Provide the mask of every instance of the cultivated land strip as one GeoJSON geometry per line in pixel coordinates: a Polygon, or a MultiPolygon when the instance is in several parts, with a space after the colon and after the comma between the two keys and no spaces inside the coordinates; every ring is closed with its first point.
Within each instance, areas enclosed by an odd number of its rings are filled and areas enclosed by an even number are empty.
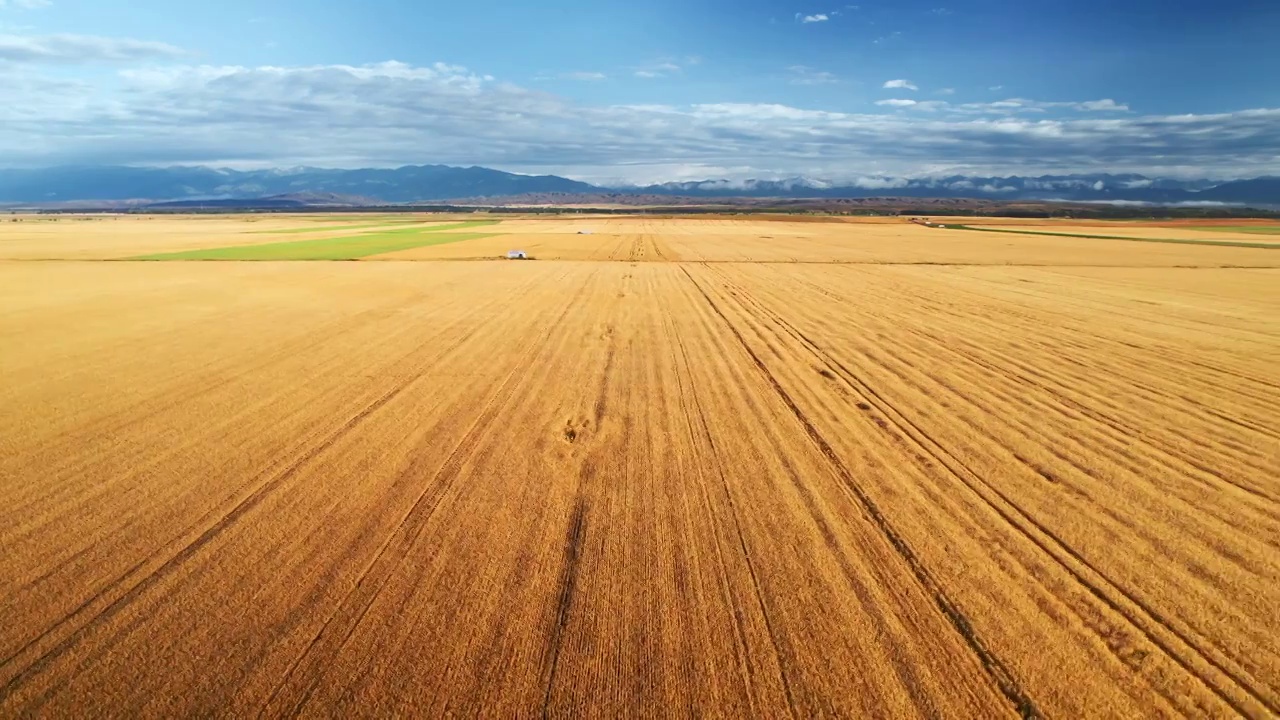
{"type": "Polygon", "coordinates": [[[126,258],[132,260],[348,260],[417,247],[449,243],[487,237],[483,234],[467,233],[452,233],[447,231],[492,225],[497,221],[471,221],[444,225],[407,227],[373,233],[319,239],[256,244],[152,254],[126,258]]]}
{"type": "MultiPolygon", "coordinates": [[[[957,473],[957,479],[963,479],[967,476],[966,482],[982,482],[979,477],[957,460],[955,456],[946,451],[927,450],[929,445],[937,445],[930,435],[920,435],[921,429],[915,423],[893,410],[889,410],[890,415],[898,415],[898,422],[906,431],[906,435],[916,437],[919,442],[925,442],[924,449],[938,458],[940,464],[957,473]]],[[[1231,698],[1228,691],[1223,691],[1224,697],[1236,710],[1241,711],[1247,706],[1246,702],[1261,703],[1264,707],[1272,701],[1258,695],[1256,690],[1251,692],[1247,682],[1231,676],[1229,671],[1221,666],[1222,659],[1215,660],[1203,657],[1199,661],[1211,667],[1209,673],[1224,672],[1237,683],[1244,682],[1244,696],[1249,699],[1241,701],[1231,698]]],[[[1081,573],[1087,571],[1095,575],[1097,570],[1086,563],[1081,571],[1075,572],[1077,578],[1082,582],[1087,582],[1089,587],[1108,605],[1120,609],[1120,601],[1107,597],[1105,592],[1093,581],[1088,581],[1081,573]]],[[[1062,540],[1040,524],[1032,521],[1034,527],[1046,534],[1049,540],[1066,552],[1075,560],[1081,562],[1085,562],[1070,546],[1063,544],[1062,540]]],[[[997,490],[988,488],[988,492],[995,492],[1001,503],[1024,517],[1026,513],[1011,498],[997,490]]],[[[1119,592],[1122,599],[1135,603],[1140,610],[1134,610],[1152,616],[1154,612],[1126,591],[1111,591],[1119,592]]],[[[872,408],[883,405],[883,400],[878,393],[866,386],[860,389],[864,395],[869,397],[872,408]]],[[[823,354],[805,337],[784,323],[783,327],[791,334],[810,346],[816,353],[823,354]]],[[[849,375],[845,367],[837,363],[835,369],[837,374],[841,374],[860,384],[855,375],[849,375]]],[[[1172,632],[1176,639],[1169,642],[1186,641],[1186,639],[1176,631],[1172,632]]],[[[1183,662],[1181,654],[1176,654],[1172,657],[1179,662],[1183,662]]],[[[749,298],[753,295],[744,292],[737,297],[749,298]]],[[[1159,615],[1155,615],[1155,622],[1160,623],[1159,615]]],[[[1012,519],[1006,515],[1007,521],[1012,519]]]]}
{"type": "Polygon", "coordinates": [[[960,224],[948,224],[945,229],[951,229],[1039,236],[1048,236],[1140,242],[1250,248],[1259,249],[1280,249],[1280,244],[1271,243],[1193,238],[1152,238],[1129,236],[1105,235],[1059,232],[1051,232],[985,227],[977,227],[960,224]]]}
{"type": "Polygon", "coordinates": [[[1280,270],[1213,268],[1261,256],[1255,248],[1150,245],[850,224],[608,218],[572,220],[503,221],[486,237],[389,255],[413,260],[485,258],[514,247],[556,261],[301,263],[0,262],[0,338],[16,351],[0,355],[0,606],[13,621],[0,625],[0,715],[627,715],[674,707],[695,716],[1272,716],[1280,712],[1280,384],[1272,372],[1280,354],[1280,270]]]}

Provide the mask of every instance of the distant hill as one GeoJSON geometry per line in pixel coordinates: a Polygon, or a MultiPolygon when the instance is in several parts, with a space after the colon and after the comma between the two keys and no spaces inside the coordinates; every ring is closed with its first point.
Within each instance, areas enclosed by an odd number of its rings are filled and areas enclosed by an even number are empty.
{"type": "Polygon", "coordinates": [[[155,209],[203,209],[207,208],[262,209],[318,208],[326,207],[343,208],[363,207],[379,204],[378,200],[358,196],[342,195],[330,193],[305,192],[258,198],[245,198],[198,200],[184,200],[150,203],[143,207],[155,209]]]}
{"type": "Polygon", "coordinates": [[[519,175],[480,167],[463,168],[435,165],[381,169],[338,170],[310,168],[283,170],[241,171],[192,167],[154,168],[111,167],[62,167],[28,170],[0,170],[0,203],[63,203],[69,201],[119,201],[143,199],[154,201],[210,201],[287,196],[302,193],[324,193],[365,198],[384,203],[399,203],[467,197],[552,192],[595,192],[595,186],[559,177],[519,175]]]}
{"type": "Polygon", "coordinates": [[[1280,204],[1280,177],[1263,177],[1249,180],[1227,182],[1207,189],[1199,194],[1206,199],[1227,202],[1234,202],[1260,204],[1280,204]]]}
{"type": "Polygon", "coordinates": [[[434,202],[491,198],[588,196],[614,198],[621,204],[633,204],[625,198],[693,198],[856,199],[863,198],[972,199],[1007,202],[1036,201],[1169,204],[1214,203],[1280,206],[1280,177],[1267,177],[1223,182],[1145,177],[1133,174],[1108,174],[989,177],[961,176],[925,178],[867,177],[844,183],[801,177],[776,180],[712,180],[661,183],[642,187],[603,187],[552,175],[523,175],[485,168],[426,165],[384,169],[345,170],[305,168],[242,171],[196,167],[147,168],[70,166],[40,169],[0,170],[0,204],[62,207],[79,202],[95,202],[106,206],[229,207],[348,206],[434,202]]]}

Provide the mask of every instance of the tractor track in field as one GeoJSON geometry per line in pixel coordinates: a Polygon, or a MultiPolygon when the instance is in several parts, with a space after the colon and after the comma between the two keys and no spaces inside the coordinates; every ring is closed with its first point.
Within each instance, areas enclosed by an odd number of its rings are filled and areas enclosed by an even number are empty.
{"type": "MultiPolygon", "coordinates": [[[[731,717],[1268,717],[1280,715],[1280,648],[1271,636],[1280,597],[1280,395],[1268,361],[1280,351],[1280,255],[1247,249],[937,232],[903,223],[637,217],[506,218],[498,236],[408,250],[367,263],[0,262],[0,336],[21,339],[0,356],[0,403],[0,563],[0,716],[276,716],[355,713],[505,717],[623,716],[648,707],[731,717]],[[542,262],[502,261],[510,247],[529,247],[542,262]]],[[[289,218],[121,219],[5,228],[4,255],[121,256],[235,243],[215,238],[289,225],[289,218]]]]}
{"type": "MultiPolygon", "coordinates": [[[[63,639],[8,680],[0,691],[0,695],[8,695],[76,644],[86,633],[115,615],[145,591],[160,581],[246,513],[253,509],[274,489],[294,475],[353,430],[360,422],[392,400],[407,388],[410,383],[406,382],[383,394],[349,418],[336,430],[254,489],[193,540],[184,543],[178,551],[153,570],[147,572],[127,589],[63,639]]],[[[103,601],[113,588],[127,584],[126,577],[142,570],[150,562],[149,558],[136,564],[121,578],[87,600],[69,615],[2,663],[0,668],[13,662],[24,652],[83,612],[103,601]]]]}
{"type": "Polygon", "coordinates": [[[587,527],[587,506],[580,493],[575,499],[566,533],[562,574],[558,582],[560,590],[555,606],[555,619],[551,639],[547,647],[549,657],[546,661],[548,668],[540,715],[545,718],[551,717],[550,708],[556,680],[564,634],[576,594],[582,549],[587,527]]]}
{"type": "MultiPolygon", "coordinates": [[[[738,511],[728,480],[723,471],[723,462],[718,456],[718,450],[704,412],[696,394],[692,394],[692,406],[697,419],[698,433],[713,454],[716,474],[728,508],[729,514],[742,557],[751,580],[755,602],[770,638],[779,678],[787,699],[789,715],[794,718],[800,717],[796,704],[796,696],[787,673],[777,631],[766,604],[756,565],[748,548],[738,511]]],[[[746,638],[741,619],[735,615],[735,627],[738,633],[740,644],[745,648],[746,638]]],[[[689,359],[682,342],[679,347],[685,373],[689,374],[689,359]]],[[[694,432],[693,420],[686,408],[686,418],[691,436],[694,432]]],[[[748,658],[748,673],[753,672],[748,658]]],[[[678,331],[673,330],[673,336],[679,338],[678,331]]]]}
{"type": "MultiPolygon", "coordinates": [[[[676,343],[672,351],[679,391],[679,402],[686,432],[691,445],[696,448],[699,437],[714,455],[717,451],[706,418],[693,388],[691,365],[685,344],[668,308],[664,306],[663,319],[664,327],[676,343]]],[[[718,531],[713,529],[719,585],[725,604],[733,609],[735,653],[745,684],[752,688],[757,671],[752,660],[741,610],[733,595],[728,575],[727,556],[718,531]]],[[[760,595],[759,581],[745,543],[721,460],[715,456],[714,464],[743,559],[752,580],[756,604],[763,616],[774,647],[775,661],[778,665],[778,675],[788,701],[788,712],[793,717],[797,717],[793,694],[781,663],[781,656],[760,595]]],[[[699,491],[705,508],[711,512],[713,505],[707,480],[699,465],[697,474],[699,491]]],[[[754,714],[757,709],[755,692],[747,695],[754,714]]],[[[718,516],[712,512],[711,519],[718,526],[718,516]]]]}
{"type": "MultiPolygon", "coordinates": [[[[885,416],[908,438],[972,491],[1010,526],[1041,549],[1092,595],[1118,615],[1167,656],[1214,693],[1223,702],[1241,715],[1250,716],[1248,702],[1192,666],[1195,660],[1217,672],[1249,698],[1270,712],[1280,714],[1280,706],[1201,648],[1183,632],[1173,626],[1145,602],[1111,580],[1050,529],[1035,519],[1005,493],[989,484],[957,457],[864,382],[846,366],[789,323],[757,301],[749,300],[762,313],[795,339],[812,354],[837,373],[885,416]],[[1008,510],[987,498],[978,486],[993,494],[1008,510]],[[1192,661],[1174,648],[1179,643],[1191,652],[1192,661]],[[1030,525],[1043,539],[1025,527],[1023,523],[1030,525]]],[[[741,302],[750,295],[740,288],[736,294],[741,302]]]]}
{"type": "Polygon", "coordinates": [[[1022,687],[1003,661],[995,655],[978,635],[971,622],[933,576],[899,532],[895,529],[878,505],[860,486],[838,455],[800,408],[707,292],[686,270],[682,268],[688,278],[700,291],[708,304],[725,324],[775,392],[803,427],[809,438],[827,459],[830,465],[866,512],[885,539],[895,550],[927,595],[933,597],[942,613],[975,654],[991,679],[1023,718],[1038,718],[1043,716],[1036,704],[1022,687]]]}
{"type": "MultiPolygon", "coordinates": [[[[1000,356],[1007,367],[998,366],[995,361],[968,350],[963,343],[954,343],[929,332],[903,324],[901,330],[928,342],[933,352],[948,354],[993,374],[1013,378],[1028,386],[1040,389],[1052,395],[1061,407],[1042,405],[1045,409],[1062,414],[1069,409],[1110,429],[1120,437],[1129,438],[1133,429],[1126,428],[1114,414],[1086,404],[1090,396],[1080,394],[1079,384],[1041,372],[1015,356],[1000,356]]],[[[1239,483],[1223,475],[1164,438],[1145,436],[1147,445],[1164,456],[1163,465],[1171,470],[1178,464],[1191,468],[1223,485],[1273,503],[1280,502],[1278,498],[1262,490],[1239,483]]],[[[1196,407],[1207,414],[1256,432],[1265,437],[1280,438],[1253,425],[1223,416],[1210,408],[1196,407]]],[[[812,282],[801,283],[840,306],[849,305],[849,300],[835,294],[812,282]]],[[[931,306],[931,313],[961,319],[945,305],[931,306]]],[[[977,329],[970,331],[970,336],[997,339],[996,334],[977,329]]],[[[884,350],[902,362],[907,362],[891,347],[884,350]]],[[[1070,458],[1060,457],[1065,463],[1075,464],[1070,458]]],[[[1082,367],[1084,371],[1095,372],[1087,367],[1082,367]]],[[[1050,452],[1057,452],[1050,446],[1050,452]]]]}
{"type": "MultiPolygon", "coordinates": [[[[343,611],[355,602],[356,595],[367,587],[372,587],[353,619],[345,625],[341,638],[323,660],[313,661],[321,666],[338,655],[349,642],[385,588],[393,569],[403,558],[394,558],[387,553],[398,536],[407,535],[408,539],[403,543],[404,553],[416,544],[432,516],[451,488],[465,459],[473,454],[517,389],[512,382],[524,365],[516,362],[482,407],[476,418],[434,474],[400,521],[379,547],[344,597],[336,604],[304,650],[290,665],[262,707],[259,716],[264,716],[274,703],[284,702],[280,698],[290,679],[312,657],[343,611]],[[431,491],[439,485],[437,492],[431,491]]],[[[322,674],[316,671],[289,705],[288,715],[299,715],[319,685],[322,674]]],[[[590,282],[588,278],[548,328],[555,328],[581,298],[590,282]]],[[[528,351],[547,339],[543,333],[534,337],[517,357],[528,360],[528,351]]]]}
{"type": "MultiPolygon", "coordinates": [[[[144,569],[166,553],[161,550],[134,564],[115,580],[107,584],[38,636],[0,662],[0,671],[10,667],[22,656],[81,616],[91,615],[5,682],[0,689],[0,696],[8,695],[76,644],[85,634],[120,612],[126,606],[173,571],[241,517],[258,505],[271,493],[351,432],[364,420],[408,389],[423,377],[423,371],[480,331],[483,326],[475,325],[453,346],[419,364],[419,370],[406,377],[351,416],[317,443],[277,470],[270,469],[259,475],[260,482],[250,481],[236,493],[243,496],[224,511],[211,511],[194,524],[205,528],[192,539],[170,542],[178,546],[165,560],[151,570],[144,569]],[[107,599],[115,590],[127,585],[127,589],[112,599],[107,599]],[[206,525],[205,520],[215,516],[216,520],[206,525]],[[131,585],[130,577],[140,575],[131,585]]],[[[439,334],[434,334],[404,356],[409,358],[432,346],[439,334]]],[[[466,317],[456,320],[454,326],[464,326],[466,317]]],[[[448,326],[440,332],[448,333],[448,326]]]]}

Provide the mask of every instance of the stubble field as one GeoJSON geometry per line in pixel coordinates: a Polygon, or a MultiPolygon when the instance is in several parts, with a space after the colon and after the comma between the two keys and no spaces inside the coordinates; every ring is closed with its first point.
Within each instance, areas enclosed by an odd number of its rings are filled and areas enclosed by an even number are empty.
{"type": "Polygon", "coordinates": [[[0,227],[0,555],[0,715],[422,715],[1019,716],[1274,716],[1280,703],[1280,251],[937,230],[896,223],[627,218],[529,219],[429,233],[432,244],[353,262],[104,262],[138,255],[278,242],[293,228],[360,224],[360,219],[269,218],[269,231],[247,239],[245,218],[120,219],[161,230],[92,232],[113,220],[0,227]],[[527,249],[536,262],[492,260],[511,248],[527,249]],[[485,232],[442,244],[439,234],[485,232]]]}

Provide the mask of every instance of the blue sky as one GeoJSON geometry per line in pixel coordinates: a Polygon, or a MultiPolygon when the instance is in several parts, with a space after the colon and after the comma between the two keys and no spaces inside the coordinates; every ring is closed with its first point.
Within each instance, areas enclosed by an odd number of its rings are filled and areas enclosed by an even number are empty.
{"type": "Polygon", "coordinates": [[[1214,4],[1179,0],[940,0],[768,2],[764,0],[431,3],[385,0],[345,3],[228,0],[212,5],[152,1],[0,0],[0,95],[15,100],[0,107],[0,166],[78,163],[365,166],[442,162],[624,182],[676,179],[807,176],[835,179],[956,173],[1029,174],[1103,171],[1228,178],[1280,172],[1280,1],[1228,0],[1214,4]]]}

